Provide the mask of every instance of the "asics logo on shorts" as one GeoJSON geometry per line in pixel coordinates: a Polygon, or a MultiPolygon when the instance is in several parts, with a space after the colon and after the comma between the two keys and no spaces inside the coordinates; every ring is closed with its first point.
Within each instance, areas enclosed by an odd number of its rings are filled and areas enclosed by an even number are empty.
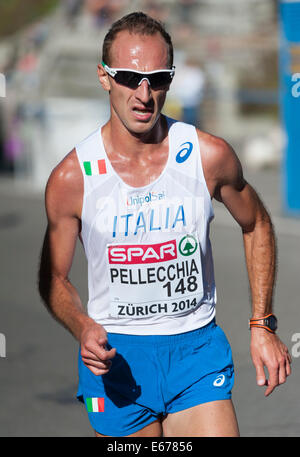
{"type": "Polygon", "coordinates": [[[220,375],[214,380],[213,385],[216,387],[220,387],[224,384],[225,380],[225,376],[222,374],[220,375]]]}

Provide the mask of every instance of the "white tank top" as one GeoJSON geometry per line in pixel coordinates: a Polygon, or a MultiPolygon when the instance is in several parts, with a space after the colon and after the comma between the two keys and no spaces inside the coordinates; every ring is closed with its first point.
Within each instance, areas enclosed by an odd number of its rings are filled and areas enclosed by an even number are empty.
{"type": "Polygon", "coordinates": [[[216,297],[211,246],[209,239],[209,224],[213,217],[213,209],[203,173],[197,133],[193,126],[167,118],[168,123],[169,155],[164,170],[156,180],[147,186],[137,188],[125,184],[112,166],[104,148],[100,127],[75,147],[84,178],[84,191],[82,213],[82,239],[88,262],[88,283],[89,297],[87,307],[88,315],[105,328],[107,332],[138,335],[175,334],[190,331],[204,326],[214,318],[216,297]]]}

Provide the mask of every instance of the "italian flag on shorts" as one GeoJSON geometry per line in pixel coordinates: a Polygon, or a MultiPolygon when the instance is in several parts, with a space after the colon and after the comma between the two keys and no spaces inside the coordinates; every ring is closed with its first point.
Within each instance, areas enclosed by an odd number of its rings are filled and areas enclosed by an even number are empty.
{"type": "Polygon", "coordinates": [[[99,175],[107,173],[105,160],[103,159],[98,159],[100,160],[84,161],[83,163],[86,175],[91,176],[99,175]]]}
{"type": "Polygon", "coordinates": [[[104,398],[101,398],[94,397],[90,398],[86,398],[86,403],[87,411],[90,412],[104,412],[104,398]]]}

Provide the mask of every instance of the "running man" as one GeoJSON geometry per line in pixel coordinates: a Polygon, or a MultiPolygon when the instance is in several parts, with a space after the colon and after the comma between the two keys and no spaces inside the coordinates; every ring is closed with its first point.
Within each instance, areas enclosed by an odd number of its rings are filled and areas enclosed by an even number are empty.
{"type": "Polygon", "coordinates": [[[247,266],[252,296],[251,344],[251,353],[257,376],[257,384],[266,386],[265,395],[270,395],[276,386],[285,382],[291,371],[289,351],[275,333],[276,319],[272,312],[272,296],[275,272],[275,241],[270,217],[254,190],[244,179],[240,163],[232,148],[222,139],[201,131],[195,127],[166,117],[161,112],[174,74],[172,41],[162,25],[143,13],[131,13],[113,24],[104,41],[102,61],[98,66],[99,81],[109,97],[111,113],[109,120],[74,148],[52,171],[46,189],[46,207],[48,222],[41,258],[39,281],[40,293],[52,315],[67,328],[80,343],[78,399],[85,403],[91,424],[97,436],[240,436],[231,397],[234,375],[231,351],[226,337],[215,321],[216,294],[211,247],[209,239],[209,225],[213,217],[212,198],[222,202],[242,228],[247,266]],[[68,277],[78,236],[82,242],[88,261],[89,298],[86,310],[68,277]],[[265,366],[268,371],[268,380],[264,372],[265,366]]]}

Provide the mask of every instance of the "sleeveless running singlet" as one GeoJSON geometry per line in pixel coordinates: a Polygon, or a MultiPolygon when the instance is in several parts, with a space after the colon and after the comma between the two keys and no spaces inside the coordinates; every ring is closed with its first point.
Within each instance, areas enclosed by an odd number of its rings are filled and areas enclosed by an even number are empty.
{"type": "Polygon", "coordinates": [[[87,309],[89,316],[111,333],[146,335],[183,333],[206,325],[214,318],[216,297],[211,246],[209,238],[209,224],[213,217],[213,210],[210,197],[203,174],[198,139],[195,127],[167,118],[169,131],[169,154],[167,163],[161,175],[149,185],[137,188],[127,185],[114,170],[105,151],[100,127],[75,147],[84,178],[84,191],[82,213],[82,240],[88,263],[88,283],[89,297],[87,309]]]}

